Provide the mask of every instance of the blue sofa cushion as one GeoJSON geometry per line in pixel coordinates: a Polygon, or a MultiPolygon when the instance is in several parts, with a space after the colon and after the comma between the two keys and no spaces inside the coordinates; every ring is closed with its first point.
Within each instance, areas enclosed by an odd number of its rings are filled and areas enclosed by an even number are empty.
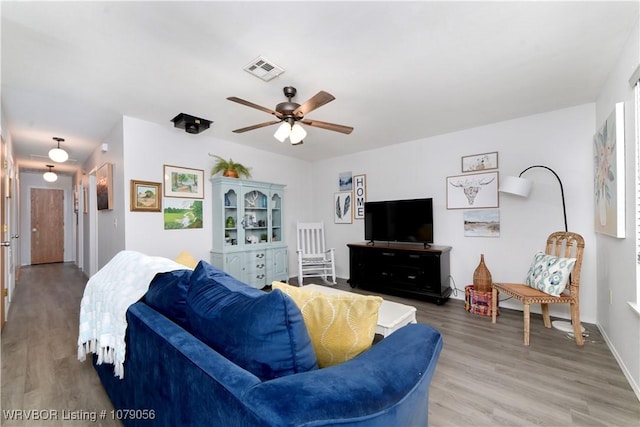
{"type": "Polygon", "coordinates": [[[264,381],[292,374],[318,369],[317,360],[301,313],[294,301],[280,291],[266,292],[254,288],[217,269],[204,261],[200,261],[192,274],[187,295],[187,316],[191,333],[232,361],[264,381]]]}
{"type": "Polygon", "coordinates": [[[148,290],[144,298],[144,302],[171,320],[183,327],[187,326],[186,302],[187,292],[189,287],[192,270],[185,269],[183,270],[176,270],[157,274],[151,282],[148,290]]]}

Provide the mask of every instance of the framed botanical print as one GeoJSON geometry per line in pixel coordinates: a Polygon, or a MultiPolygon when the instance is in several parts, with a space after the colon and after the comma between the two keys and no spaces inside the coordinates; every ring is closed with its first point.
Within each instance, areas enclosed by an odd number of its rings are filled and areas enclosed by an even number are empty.
{"type": "Polygon", "coordinates": [[[624,130],[624,102],[616,103],[614,110],[594,135],[594,168],[595,228],[596,232],[613,236],[619,238],[625,238],[625,170],[624,153],[625,149],[624,130]]]}
{"type": "Polygon", "coordinates": [[[334,223],[341,224],[352,223],[352,213],[353,209],[352,196],[352,191],[345,191],[343,192],[338,192],[334,194],[334,203],[333,207],[334,211],[334,223]]]}

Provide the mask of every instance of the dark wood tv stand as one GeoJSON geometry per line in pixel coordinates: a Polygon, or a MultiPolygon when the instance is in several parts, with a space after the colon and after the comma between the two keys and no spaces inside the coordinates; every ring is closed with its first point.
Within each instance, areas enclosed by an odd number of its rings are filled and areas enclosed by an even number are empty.
{"type": "Polygon", "coordinates": [[[425,246],[421,244],[410,244],[379,242],[348,243],[350,254],[350,277],[348,282],[352,288],[356,287],[404,296],[413,297],[435,301],[439,305],[447,301],[452,291],[449,285],[450,267],[450,256],[451,246],[425,246]]]}

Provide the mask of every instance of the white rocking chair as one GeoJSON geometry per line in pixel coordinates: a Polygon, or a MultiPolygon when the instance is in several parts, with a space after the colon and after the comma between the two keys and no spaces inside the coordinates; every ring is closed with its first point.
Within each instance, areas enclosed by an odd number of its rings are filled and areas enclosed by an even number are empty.
{"type": "Polygon", "coordinates": [[[323,222],[315,223],[307,223],[297,222],[297,244],[298,266],[298,282],[299,286],[303,286],[303,277],[322,277],[324,281],[336,285],[334,254],[334,248],[325,249],[324,226],[323,222]],[[327,279],[331,276],[331,282],[327,279]]]}

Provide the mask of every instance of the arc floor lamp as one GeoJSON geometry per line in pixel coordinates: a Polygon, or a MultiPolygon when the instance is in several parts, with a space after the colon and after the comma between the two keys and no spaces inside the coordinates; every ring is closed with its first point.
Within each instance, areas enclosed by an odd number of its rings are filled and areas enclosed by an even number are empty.
{"type": "MultiPolygon", "coordinates": [[[[558,174],[552,169],[543,165],[534,165],[528,167],[521,172],[518,177],[508,176],[503,180],[499,190],[501,192],[526,198],[528,197],[532,187],[532,181],[522,177],[523,174],[529,170],[535,168],[542,168],[547,170],[553,174],[559,183],[562,202],[564,225],[565,231],[568,231],[566,207],[563,184],[558,174]]],[[[551,322],[553,327],[564,332],[571,333],[573,332],[572,322],[556,320],[551,322]]],[[[581,326],[583,332],[586,330],[581,326]]]]}

